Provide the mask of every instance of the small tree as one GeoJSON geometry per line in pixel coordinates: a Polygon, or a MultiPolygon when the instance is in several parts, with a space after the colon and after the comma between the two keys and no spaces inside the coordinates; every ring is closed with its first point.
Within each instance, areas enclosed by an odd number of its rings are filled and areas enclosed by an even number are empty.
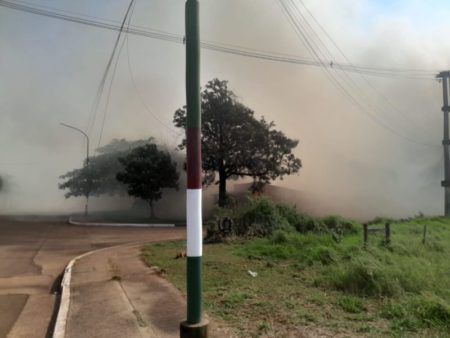
{"type": "Polygon", "coordinates": [[[155,144],[149,144],[135,149],[126,156],[119,159],[124,169],[117,174],[117,180],[127,185],[129,195],[140,198],[148,203],[150,208],[151,217],[155,218],[154,207],[154,203],[162,197],[162,188],[174,188],[178,189],[178,183],[179,175],[176,169],[176,163],[172,161],[170,154],[159,150],[155,144]]]}
{"type": "MultiPolygon", "coordinates": [[[[207,83],[201,96],[202,112],[202,157],[204,176],[204,184],[208,185],[214,183],[219,184],[219,205],[223,207],[226,203],[226,181],[231,178],[237,178],[246,176],[252,177],[254,181],[253,188],[255,189],[264,185],[275,179],[298,172],[301,167],[301,161],[291,152],[298,144],[298,140],[293,140],[287,137],[280,131],[273,129],[276,124],[266,122],[264,118],[256,119],[252,110],[239,102],[233,92],[229,90],[227,81],[222,81],[215,79],[207,83]],[[220,178],[216,182],[216,173],[220,178]]],[[[186,129],[186,111],[185,107],[176,111],[174,115],[174,123],[177,127],[186,129]]],[[[185,139],[179,147],[183,149],[186,145],[185,139]]]]}

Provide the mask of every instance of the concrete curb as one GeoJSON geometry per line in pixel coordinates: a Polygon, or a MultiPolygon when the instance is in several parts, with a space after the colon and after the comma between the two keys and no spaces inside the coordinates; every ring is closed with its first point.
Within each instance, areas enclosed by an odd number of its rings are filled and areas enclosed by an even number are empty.
{"type": "Polygon", "coordinates": [[[151,224],[129,223],[108,223],[86,222],[80,222],[74,221],[70,217],[68,223],[71,225],[83,226],[92,227],[126,227],[147,228],[168,228],[175,227],[175,224],[151,224]]]}
{"type": "Polygon", "coordinates": [[[79,260],[87,256],[111,249],[115,249],[125,247],[143,246],[143,245],[151,243],[151,241],[147,241],[143,242],[137,242],[133,243],[125,244],[93,250],[78,256],[71,260],[65,269],[63,278],[61,284],[62,291],[61,294],[61,298],[52,338],[65,338],[65,334],[70,302],[70,287],[72,274],[72,270],[75,263],[79,260]]]}

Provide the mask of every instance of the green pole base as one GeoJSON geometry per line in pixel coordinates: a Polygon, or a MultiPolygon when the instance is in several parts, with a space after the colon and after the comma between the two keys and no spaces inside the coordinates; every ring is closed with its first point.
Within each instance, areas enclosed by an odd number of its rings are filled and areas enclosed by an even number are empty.
{"type": "Polygon", "coordinates": [[[209,322],[205,320],[198,324],[189,324],[186,322],[182,322],[180,325],[180,338],[207,338],[208,336],[208,328],[209,322]]]}

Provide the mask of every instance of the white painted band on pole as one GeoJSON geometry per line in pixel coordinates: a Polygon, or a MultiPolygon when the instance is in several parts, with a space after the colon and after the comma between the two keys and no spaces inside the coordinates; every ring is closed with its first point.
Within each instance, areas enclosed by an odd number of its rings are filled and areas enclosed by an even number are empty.
{"type": "Polygon", "coordinates": [[[202,189],[188,189],[187,192],[187,257],[202,257],[202,242],[203,238],[202,229],[202,189]]]}

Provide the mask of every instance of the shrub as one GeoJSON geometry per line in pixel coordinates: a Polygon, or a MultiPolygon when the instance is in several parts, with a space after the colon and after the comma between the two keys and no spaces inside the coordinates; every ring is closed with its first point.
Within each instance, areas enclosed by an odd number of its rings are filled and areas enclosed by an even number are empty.
{"type": "Polygon", "coordinates": [[[251,199],[249,203],[235,220],[235,231],[237,235],[249,237],[268,237],[277,229],[288,231],[292,230],[292,228],[287,220],[282,216],[280,214],[274,202],[266,198],[258,198],[256,199],[251,199]]]}
{"type": "Polygon", "coordinates": [[[207,244],[221,243],[225,240],[224,239],[219,230],[218,224],[216,219],[212,220],[207,223],[206,235],[204,241],[207,244]]]}
{"type": "Polygon", "coordinates": [[[335,255],[337,254],[336,253],[332,248],[323,246],[318,246],[313,249],[310,254],[310,260],[313,261],[318,261],[324,265],[326,265],[330,264],[336,260],[335,255]]]}
{"type": "Polygon", "coordinates": [[[419,294],[424,291],[431,290],[436,281],[433,277],[433,270],[423,259],[417,259],[414,261],[409,260],[407,265],[395,258],[391,263],[387,258],[389,254],[383,254],[382,250],[374,251],[363,257],[340,262],[338,266],[330,266],[324,273],[324,277],[319,281],[346,293],[360,296],[381,297],[395,297],[407,294],[419,294]]]}
{"type": "Polygon", "coordinates": [[[392,223],[395,222],[393,221],[398,222],[398,220],[390,219],[392,218],[382,217],[379,216],[368,222],[369,225],[378,224],[392,223]]]}
{"type": "Polygon", "coordinates": [[[226,237],[234,234],[234,232],[228,233],[223,232],[219,225],[223,220],[223,219],[228,218],[233,219],[233,210],[231,209],[217,207],[213,212],[213,216],[206,224],[207,230],[204,242],[208,244],[221,243],[226,240],[226,237]]]}
{"type": "Polygon", "coordinates": [[[356,297],[348,296],[343,296],[338,299],[338,303],[344,311],[355,314],[363,312],[367,310],[362,300],[362,299],[356,297]]]}
{"type": "Polygon", "coordinates": [[[365,260],[359,260],[355,262],[350,262],[346,265],[328,271],[327,282],[329,283],[337,289],[344,292],[360,296],[382,296],[391,297],[400,295],[403,291],[397,278],[391,278],[383,267],[377,262],[365,260]]]}
{"type": "Polygon", "coordinates": [[[354,234],[358,232],[357,223],[343,218],[339,216],[328,216],[322,220],[323,223],[329,231],[341,236],[345,235],[354,234]]]}
{"type": "Polygon", "coordinates": [[[384,306],[381,311],[381,317],[392,320],[393,328],[414,331],[423,328],[443,328],[446,330],[450,329],[450,305],[442,299],[434,295],[428,295],[424,294],[406,300],[401,302],[397,300],[389,300],[384,306]]]}
{"type": "Polygon", "coordinates": [[[278,204],[267,198],[257,198],[249,197],[246,203],[242,203],[231,208],[216,208],[212,218],[207,224],[207,231],[206,242],[210,243],[223,242],[228,235],[222,233],[218,225],[223,218],[228,217],[233,220],[233,234],[242,237],[269,237],[277,230],[281,230],[285,232],[290,232],[294,230],[301,233],[331,233],[334,239],[338,240],[343,236],[349,234],[357,233],[357,223],[345,219],[341,217],[333,216],[327,217],[321,220],[298,212],[295,208],[286,204],[278,204]]]}
{"type": "Polygon", "coordinates": [[[281,217],[282,217],[293,227],[299,232],[304,233],[308,231],[314,230],[316,229],[308,229],[312,219],[310,216],[303,214],[298,213],[294,207],[284,204],[278,204],[276,207],[281,217]]]}
{"type": "Polygon", "coordinates": [[[289,241],[287,233],[281,230],[276,230],[273,234],[272,239],[271,239],[273,243],[278,244],[283,244],[288,242],[289,241]]]}

